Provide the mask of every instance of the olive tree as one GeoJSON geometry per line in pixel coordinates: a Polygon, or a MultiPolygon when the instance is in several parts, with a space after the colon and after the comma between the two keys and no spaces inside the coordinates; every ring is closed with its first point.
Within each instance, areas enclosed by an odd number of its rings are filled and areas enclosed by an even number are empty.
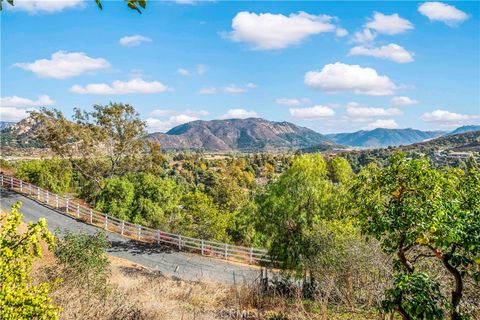
{"type": "Polygon", "coordinates": [[[405,319],[426,318],[442,318],[444,313],[448,311],[452,320],[462,319],[461,302],[465,278],[479,279],[480,237],[480,175],[477,167],[472,166],[465,172],[458,169],[436,169],[425,159],[407,160],[403,154],[396,154],[390,160],[389,165],[382,169],[372,164],[361,171],[354,186],[355,203],[363,232],[380,240],[384,252],[394,256],[396,263],[396,276],[393,288],[388,291],[384,305],[386,310],[396,309],[405,319]],[[429,270],[421,270],[421,260],[432,259],[451,276],[453,285],[448,303],[443,302],[442,292],[438,288],[438,284],[429,270]]]}

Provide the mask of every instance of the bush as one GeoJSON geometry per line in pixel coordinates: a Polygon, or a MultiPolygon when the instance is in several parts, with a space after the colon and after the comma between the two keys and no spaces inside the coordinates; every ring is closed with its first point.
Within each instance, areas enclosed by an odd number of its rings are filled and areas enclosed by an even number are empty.
{"type": "Polygon", "coordinates": [[[18,211],[20,204],[18,203],[11,207],[10,213],[0,215],[0,319],[12,320],[25,319],[58,319],[59,315],[59,310],[52,302],[50,295],[51,285],[47,283],[34,284],[31,275],[31,269],[33,260],[42,257],[42,252],[39,242],[43,239],[52,247],[54,243],[52,234],[47,230],[45,219],[41,219],[36,223],[29,223],[26,232],[19,232],[18,229],[22,223],[22,216],[18,211]]]}
{"type": "Polygon", "coordinates": [[[57,159],[50,159],[46,160],[30,160],[21,163],[16,172],[17,178],[27,181],[35,185],[55,193],[65,193],[69,188],[72,181],[72,169],[69,162],[57,159]]]}
{"type": "Polygon", "coordinates": [[[101,293],[105,291],[110,273],[109,267],[110,263],[105,253],[105,251],[110,245],[105,232],[98,232],[94,235],[90,235],[85,233],[76,234],[66,230],[59,240],[55,249],[55,255],[60,262],[62,274],[66,281],[75,283],[77,286],[91,290],[95,293],[101,293]]]}

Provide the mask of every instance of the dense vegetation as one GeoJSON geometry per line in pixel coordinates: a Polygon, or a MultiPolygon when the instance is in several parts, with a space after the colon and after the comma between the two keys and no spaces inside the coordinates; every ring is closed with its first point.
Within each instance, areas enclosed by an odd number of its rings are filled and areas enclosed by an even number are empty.
{"type": "Polygon", "coordinates": [[[76,112],[75,121],[67,121],[59,111],[43,110],[34,116],[45,125],[38,135],[59,157],[54,159],[15,162],[14,166],[18,176],[40,186],[59,192],[71,193],[100,210],[122,219],[195,237],[268,248],[275,263],[284,270],[281,279],[264,290],[265,294],[279,291],[286,295],[298,295],[310,301],[322,301],[324,306],[339,305],[348,308],[377,308],[389,313],[398,312],[405,319],[462,319],[478,315],[479,304],[480,256],[480,173],[475,161],[467,161],[459,168],[432,165],[429,160],[419,155],[412,159],[396,153],[382,161],[367,158],[356,163],[347,158],[315,154],[294,155],[284,154],[261,154],[217,156],[183,153],[172,155],[162,153],[158,145],[144,141],[144,125],[131,105],[111,104],[106,106],[96,106],[91,113],[76,112]]]}

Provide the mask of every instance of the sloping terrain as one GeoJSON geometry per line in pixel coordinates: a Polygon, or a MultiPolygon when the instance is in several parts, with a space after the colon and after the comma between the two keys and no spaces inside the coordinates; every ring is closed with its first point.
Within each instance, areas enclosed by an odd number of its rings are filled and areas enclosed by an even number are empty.
{"type": "Polygon", "coordinates": [[[469,125],[467,126],[463,126],[456,129],[448,133],[447,135],[455,135],[461,133],[471,132],[476,131],[480,131],[480,125],[469,125]]]}
{"type": "Polygon", "coordinates": [[[307,147],[315,145],[321,145],[328,149],[333,149],[339,147],[327,139],[321,134],[307,128],[298,126],[288,122],[275,122],[257,118],[251,118],[247,119],[237,119],[202,121],[195,121],[177,126],[166,133],[151,133],[148,138],[159,142],[163,149],[178,150],[195,149],[213,151],[256,151],[293,150],[307,147]]]}
{"type": "Polygon", "coordinates": [[[394,146],[407,145],[438,137],[445,133],[441,131],[424,131],[412,129],[392,129],[378,128],[373,130],[367,131],[363,130],[351,133],[343,133],[326,135],[327,138],[339,144],[355,147],[375,148],[378,147],[394,146]]]}
{"type": "MultiPolygon", "coordinates": [[[[256,267],[209,258],[198,255],[181,252],[169,247],[137,242],[113,233],[107,233],[112,246],[107,250],[110,255],[136,262],[164,275],[176,277],[184,280],[195,281],[203,280],[223,283],[244,282],[252,282],[258,275],[260,271],[256,267]]],[[[19,201],[23,204],[20,211],[24,216],[25,221],[36,221],[40,218],[47,218],[48,228],[52,231],[65,229],[74,232],[86,232],[92,234],[96,232],[99,228],[89,225],[46,207],[17,193],[0,188],[0,196],[2,200],[0,204],[0,210],[8,211],[15,202],[19,201]]]]}

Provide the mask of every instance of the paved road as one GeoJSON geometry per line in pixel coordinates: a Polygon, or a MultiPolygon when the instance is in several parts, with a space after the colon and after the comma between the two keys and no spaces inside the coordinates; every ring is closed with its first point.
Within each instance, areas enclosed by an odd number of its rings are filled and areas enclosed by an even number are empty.
{"type": "MultiPolygon", "coordinates": [[[[259,274],[260,270],[257,268],[225,261],[177,251],[169,247],[146,244],[125,238],[113,233],[107,233],[112,246],[107,251],[111,255],[126,259],[142,265],[168,276],[176,277],[184,280],[203,281],[209,281],[225,283],[234,283],[234,276],[237,283],[252,282],[259,274]]],[[[33,200],[9,190],[0,189],[0,209],[9,210],[11,205],[18,201],[22,202],[21,212],[24,216],[25,221],[36,221],[42,217],[47,218],[48,228],[52,231],[66,229],[75,232],[86,232],[92,234],[100,229],[53,210],[33,200]]]]}

